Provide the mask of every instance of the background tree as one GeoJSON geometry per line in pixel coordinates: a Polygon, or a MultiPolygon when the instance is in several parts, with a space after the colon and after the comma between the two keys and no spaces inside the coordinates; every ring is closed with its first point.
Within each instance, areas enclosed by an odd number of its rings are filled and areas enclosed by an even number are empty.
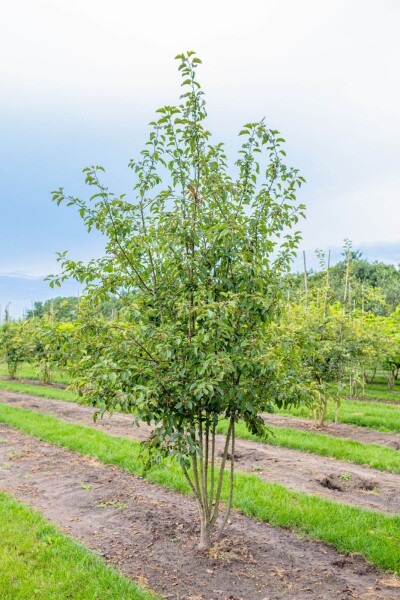
{"type": "MultiPolygon", "coordinates": [[[[362,257],[360,252],[351,250],[350,254],[351,262],[351,296],[354,308],[361,309],[362,297],[362,288],[365,294],[370,290],[370,295],[365,300],[365,310],[381,316],[389,316],[400,303],[400,269],[396,266],[383,263],[377,261],[371,262],[362,257]],[[371,293],[376,291],[378,295],[371,293]]],[[[329,294],[332,302],[341,302],[343,298],[343,284],[345,277],[347,263],[345,258],[330,268],[329,281],[330,279],[329,294]]],[[[309,289],[320,288],[324,285],[326,274],[324,267],[314,272],[310,271],[307,279],[309,289]]],[[[302,273],[290,274],[288,279],[294,289],[302,289],[304,285],[302,273]]]]}
{"type": "MultiPolygon", "coordinates": [[[[154,426],[147,446],[154,459],[170,454],[179,461],[189,486],[197,500],[201,524],[200,548],[210,547],[211,533],[218,517],[225,464],[230,459],[230,497],[222,528],[226,522],[232,501],[235,448],[235,423],[242,418],[251,432],[262,435],[267,432],[261,412],[299,400],[304,389],[298,377],[285,371],[288,359],[279,360],[279,347],[275,343],[284,287],[283,278],[295,254],[300,235],[293,229],[305,208],[296,202],[296,191],[304,181],[297,169],[289,168],[281,161],[285,154],[278,132],[268,128],[264,121],[247,124],[240,133],[244,140],[234,170],[228,167],[223,144],[211,144],[211,133],[205,128],[206,110],[204,96],[195,73],[201,61],[191,52],[177,56],[184,87],[180,105],[161,107],[140,160],[129,163],[136,177],[134,199],[113,195],[100,180],[103,167],[85,168],[86,183],[95,190],[89,201],[66,195],[62,187],[53,194],[53,200],[75,206],[89,230],[98,229],[107,241],[105,256],[85,264],[69,260],[65,253],[60,256],[62,275],[51,279],[54,286],[71,276],[85,285],[86,312],[79,314],[77,344],[81,357],[74,368],[75,382],[86,402],[99,407],[99,411],[121,409],[154,426]],[[122,306],[110,320],[99,320],[90,309],[113,295],[120,298],[122,306]],[[230,421],[219,472],[215,447],[217,422],[224,417],[230,421]]],[[[292,352],[288,343],[282,354],[292,352]]]]}
{"type": "Polygon", "coordinates": [[[4,322],[0,328],[0,352],[3,361],[7,364],[8,376],[12,379],[17,379],[18,370],[22,363],[31,359],[34,346],[34,342],[28,330],[28,325],[26,321],[10,321],[7,310],[6,312],[4,322]]]}
{"type": "Polygon", "coordinates": [[[64,323],[56,322],[49,316],[45,315],[41,318],[32,317],[25,322],[25,328],[31,340],[31,346],[30,361],[35,367],[40,378],[44,383],[48,384],[52,382],[53,374],[54,370],[66,367],[68,361],[64,352],[68,352],[68,341],[73,331],[73,324],[69,322],[64,323]]]}
{"type": "Polygon", "coordinates": [[[58,321],[73,321],[77,316],[79,308],[79,298],[73,296],[71,297],[57,297],[43,302],[39,301],[35,302],[32,309],[28,310],[26,313],[26,318],[46,318],[58,321]]]}

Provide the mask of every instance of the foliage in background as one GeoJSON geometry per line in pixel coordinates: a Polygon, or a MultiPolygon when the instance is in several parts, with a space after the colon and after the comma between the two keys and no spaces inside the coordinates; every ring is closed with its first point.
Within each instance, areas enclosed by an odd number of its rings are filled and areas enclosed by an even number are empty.
{"type": "MultiPolygon", "coordinates": [[[[32,318],[64,322],[73,321],[78,317],[80,306],[80,297],[57,297],[44,302],[40,301],[36,301],[31,309],[26,312],[26,318],[32,318]]],[[[110,296],[101,303],[97,310],[105,318],[111,318],[120,305],[120,299],[110,296]]]]}
{"type": "MultiPolygon", "coordinates": [[[[381,316],[387,316],[394,312],[400,303],[400,269],[396,266],[376,261],[370,262],[362,257],[361,253],[351,250],[352,285],[349,302],[353,303],[353,307],[361,309],[362,301],[362,289],[379,292],[381,297],[371,294],[365,302],[365,310],[381,316]]],[[[343,286],[346,270],[346,254],[342,260],[330,268],[330,295],[332,302],[343,302],[343,286]]],[[[325,283],[325,269],[308,272],[308,284],[310,289],[323,287],[325,283]]],[[[303,285],[303,274],[297,273],[289,276],[293,289],[301,289],[303,285]]]]}
{"type": "Polygon", "coordinates": [[[27,321],[20,321],[10,322],[7,310],[6,311],[4,323],[0,327],[0,355],[3,361],[7,364],[8,374],[11,379],[16,379],[18,370],[22,363],[31,359],[34,347],[34,343],[31,337],[28,333],[28,329],[29,325],[27,321]]]}

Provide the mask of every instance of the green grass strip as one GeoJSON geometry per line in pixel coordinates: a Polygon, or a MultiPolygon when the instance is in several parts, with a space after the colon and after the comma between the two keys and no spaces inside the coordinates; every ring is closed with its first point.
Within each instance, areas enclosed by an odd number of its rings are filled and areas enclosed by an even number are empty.
{"type": "MultiPolygon", "coordinates": [[[[259,442],[264,442],[279,447],[285,447],[326,457],[332,457],[347,462],[360,465],[365,465],[383,471],[388,471],[394,473],[400,473],[400,453],[395,449],[377,444],[368,444],[315,432],[301,431],[291,428],[268,426],[273,433],[265,440],[251,434],[246,428],[244,424],[238,423],[237,428],[237,434],[238,438],[253,440],[259,442]]],[[[24,393],[35,396],[72,402],[77,402],[77,396],[68,390],[61,390],[54,388],[0,381],[0,388],[19,393],[24,393]]],[[[227,422],[223,421],[218,426],[217,432],[223,434],[227,432],[227,422]]]]}
{"type": "MultiPolygon", "coordinates": [[[[266,440],[250,433],[243,422],[236,425],[236,437],[265,443],[279,447],[285,447],[326,457],[332,457],[347,462],[360,465],[365,465],[383,471],[388,471],[394,473],[400,473],[400,452],[392,448],[375,444],[364,444],[357,441],[344,439],[320,433],[304,431],[289,428],[268,426],[272,433],[266,440]]],[[[228,429],[228,421],[221,421],[216,429],[218,433],[226,434],[228,429]]]]}
{"type": "Polygon", "coordinates": [[[387,400],[395,402],[400,402],[400,390],[396,388],[394,391],[390,391],[381,387],[374,384],[370,384],[369,386],[365,388],[364,397],[373,399],[382,400],[387,400]]]}
{"type": "MultiPolygon", "coordinates": [[[[400,380],[396,381],[393,391],[389,390],[386,379],[372,383],[365,384],[363,391],[361,385],[357,389],[359,396],[374,399],[383,400],[400,401],[400,380]]],[[[342,394],[344,397],[348,397],[350,392],[348,385],[345,385],[342,394]]],[[[329,387],[330,392],[337,392],[337,384],[333,383],[329,387]]]]}
{"type": "Polygon", "coordinates": [[[58,400],[62,400],[70,402],[77,402],[78,398],[77,394],[69,390],[56,388],[49,386],[42,386],[34,384],[27,384],[14,381],[8,381],[0,380],[0,389],[2,389],[18,393],[28,394],[34,396],[58,400]]]}
{"type": "MultiPolygon", "coordinates": [[[[274,525],[295,528],[310,537],[330,544],[343,553],[358,552],[371,562],[384,569],[400,573],[400,517],[361,509],[314,496],[288,490],[283,486],[265,482],[256,476],[237,472],[235,479],[234,507],[246,514],[274,525]]],[[[70,424],[48,416],[32,411],[0,404],[0,421],[43,440],[57,444],[84,455],[95,457],[105,464],[114,464],[131,473],[144,476],[151,481],[186,494],[190,492],[179,465],[171,461],[166,461],[144,473],[141,459],[139,455],[140,443],[131,440],[110,436],[102,432],[79,425],[70,424]]],[[[224,481],[223,498],[228,499],[228,477],[224,481]]]]}
{"type": "Polygon", "coordinates": [[[42,600],[52,600],[66,598],[77,600],[99,599],[104,600],[114,600],[118,598],[126,600],[156,600],[154,596],[120,574],[113,568],[107,565],[98,557],[62,533],[55,527],[47,522],[40,514],[3,493],[0,493],[0,593],[2,600],[31,600],[35,598],[42,600]]]}
{"type": "MultiPolygon", "coordinates": [[[[23,363],[18,370],[17,377],[24,379],[29,379],[36,380],[40,381],[40,375],[38,372],[37,368],[29,363],[23,363]]],[[[54,370],[51,372],[52,380],[53,382],[58,383],[69,384],[69,378],[67,374],[60,371],[54,370]]],[[[8,377],[8,371],[6,363],[0,363],[0,376],[8,377]]]]}
{"type": "MultiPolygon", "coordinates": [[[[338,419],[339,422],[370,428],[385,432],[394,433],[400,433],[400,406],[385,404],[377,402],[362,402],[343,399],[339,410],[338,419]]],[[[73,402],[78,402],[77,394],[69,390],[61,389],[45,386],[26,384],[17,382],[0,380],[0,389],[52,399],[73,402]]],[[[310,417],[309,409],[305,406],[286,410],[278,411],[279,414],[306,418],[310,417]]],[[[334,421],[334,412],[331,406],[327,416],[328,421],[334,421]]]]}
{"type": "MultiPolygon", "coordinates": [[[[366,465],[379,470],[400,473],[400,453],[392,448],[375,444],[368,444],[315,432],[300,431],[295,429],[269,426],[273,434],[265,440],[251,434],[246,428],[244,424],[238,423],[237,428],[237,434],[239,438],[263,442],[279,447],[285,447],[328,457],[332,457],[347,462],[360,465],[366,465]]],[[[7,390],[46,398],[76,402],[78,397],[70,391],[11,382],[4,382],[0,380],[0,387],[7,390]]],[[[228,425],[224,420],[218,427],[218,433],[226,434],[228,425]]]]}
{"type": "MultiPolygon", "coordinates": [[[[376,402],[364,402],[342,399],[338,414],[338,422],[369,428],[386,432],[391,432],[400,433],[400,406],[376,402]]],[[[306,418],[310,417],[309,409],[306,406],[277,411],[280,414],[306,418]]],[[[332,405],[328,411],[327,420],[334,421],[334,411],[332,405]]]]}

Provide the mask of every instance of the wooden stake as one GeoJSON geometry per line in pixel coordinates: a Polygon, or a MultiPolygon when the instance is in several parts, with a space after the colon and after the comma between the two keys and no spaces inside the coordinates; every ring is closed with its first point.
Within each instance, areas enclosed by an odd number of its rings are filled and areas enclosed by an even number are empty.
{"type": "Polygon", "coordinates": [[[303,255],[304,273],[304,284],[305,292],[306,306],[308,306],[308,281],[307,274],[306,259],[306,255],[305,251],[303,251],[303,255]]]}

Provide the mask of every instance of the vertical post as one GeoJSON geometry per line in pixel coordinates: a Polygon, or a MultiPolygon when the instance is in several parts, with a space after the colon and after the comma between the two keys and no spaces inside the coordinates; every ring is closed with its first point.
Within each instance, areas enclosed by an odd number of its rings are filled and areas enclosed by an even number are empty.
{"type": "Polygon", "coordinates": [[[347,251],[347,261],[346,270],[345,281],[344,296],[343,309],[345,315],[345,310],[347,302],[348,297],[349,285],[349,281],[350,261],[350,251],[347,251]]]}
{"type": "MultiPolygon", "coordinates": [[[[365,308],[364,303],[364,283],[362,283],[361,292],[361,299],[362,319],[362,332],[364,336],[365,325],[365,321],[364,312],[365,308]]],[[[362,396],[365,397],[365,365],[363,360],[362,375],[362,396]]]]}
{"type": "Polygon", "coordinates": [[[325,287],[324,308],[324,320],[326,319],[327,303],[328,296],[329,282],[329,276],[330,262],[331,252],[329,249],[328,254],[328,256],[326,274],[325,287]]]}
{"type": "Polygon", "coordinates": [[[308,280],[307,275],[306,258],[306,254],[304,250],[303,251],[303,256],[304,276],[304,287],[305,291],[306,307],[308,307],[308,280]]]}

